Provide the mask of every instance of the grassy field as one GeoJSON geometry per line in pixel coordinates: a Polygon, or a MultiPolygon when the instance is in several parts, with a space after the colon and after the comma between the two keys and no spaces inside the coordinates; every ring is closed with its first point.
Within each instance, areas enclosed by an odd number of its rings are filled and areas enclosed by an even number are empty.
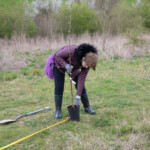
{"type": "MultiPolygon", "coordinates": [[[[98,113],[94,116],[89,115],[84,112],[83,106],[81,106],[80,115],[80,122],[68,122],[50,129],[9,148],[11,150],[59,150],[63,149],[86,150],[94,149],[95,150],[128,150],[135,149],[146,150],[150,149],[150,83],[150,56],[145,57],[135,57],[131,60],[123,60],[118,57],[115,57],[111,60],[98,59],[99,61],[96,72],[90,71],[86,80],[86,85],[91,105],[91,107],[98,113]]],[[[28,66],[23,68],[20,72],[14,72],[0,73],[0,120],[15,118],[16,116],[48,106],[52,108],[51,110],[42,112],[34,115],[23,118],[14,123],[0,126],[0,147],[4,146],[28,135],[65,119],[68,115],[67,106],[71,104],[70,87],[68,76],[66,75],[65,89],[64,92],[62,112],[62,120],[54,120],[55,109],[54,100],[54,84],[52,80],[50,80],[44,75],[43,70],[45,63],[48,57],[54,51],[50,50],[40,51],[40,50],[35,54],[27,52],[19,55],[23,57],[29,61],[28,66]]],[[[75,87],[74,90],[74,96],[75,94],[75,87]]]]}

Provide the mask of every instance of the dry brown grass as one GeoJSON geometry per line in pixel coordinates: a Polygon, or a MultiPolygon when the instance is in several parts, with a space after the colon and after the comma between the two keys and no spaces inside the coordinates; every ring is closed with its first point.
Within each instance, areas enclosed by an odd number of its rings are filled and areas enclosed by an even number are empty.
{"type": "MultiPolygon", "coordinates": [[[[55,50],[65,45],[69,44],[69,43],[68,39],[66,39],[61,35],[54,35],[50,40],[48,37],[42,38],[43,37],[38,37],[30,39],[27,38],[23,35],[19,37],[14,35],[11,39],[0,39],[0,71],[14,70],[18,70],[20,67],[25,66],[27,64],[25,59],[22,55],[22,58],[18,53],[30,52],[34,53],[36,50],[41,49],[39,50],[55,49],[55,50]]],[[[120,56],[126,59],[131,57],[135,55],[144,55],[148,52],[149,54],[150,48],[150,44],[145,45],[144,48],[137,47],[132,45],[133,44],[126,44],[129,43],[129,42],[127,38],[119,36],[111,37],[113,36],[101,36],[97,34],[95,34],[91,36],[87,33],[86,33],[82,35],[78,37],[77,37],[73,35],[71,37],[71,44],[75,44],[88,43],[94,44],[98,49],[100,51],[100,55],[101,57],[110,58],[114,56],[120,56]]],[[[148,43],[150,40],[150,35],[143,35],[142,39],[145,39],[148,43]]]]}

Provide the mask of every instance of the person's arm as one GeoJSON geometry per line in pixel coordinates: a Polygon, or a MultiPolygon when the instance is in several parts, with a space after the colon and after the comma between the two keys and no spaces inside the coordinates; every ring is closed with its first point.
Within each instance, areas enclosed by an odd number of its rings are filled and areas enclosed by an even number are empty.
{"type": "Polygon", "coordinates": [[[56,51],[55,57],[55,61],[57,65],[61,68],[65,68],[66,64],[67,64],[65,60],[69,57],[69,51],[68,47],[65,47],[61,48],[57,53],[56,51]]]}
{"type": "Polygon", "coordinates": [[[77,88],[77,92],[76,95],[81,97],[81,96],[85,82],[85,80],[89,70],[88,67],[86,70],[85,68],[81,70],[78,80],[77,88]]]}

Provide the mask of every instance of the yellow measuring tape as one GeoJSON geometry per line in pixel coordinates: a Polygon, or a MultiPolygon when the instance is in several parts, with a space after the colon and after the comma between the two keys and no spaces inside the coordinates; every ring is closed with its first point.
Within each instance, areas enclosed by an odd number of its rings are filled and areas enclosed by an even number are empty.
{"type": "Polygon", "coordinates": [[[11,144],[5,146],[1,148],[0,149],[1,150],[3,150],[9,147],[18,143],[31,137],[35,135],[48,129],[63,123],[70,120],[70,118],[66,118],[66,119],[53,125],[39,131],[29,135],[21,139],[11,143],[11,144]]]}

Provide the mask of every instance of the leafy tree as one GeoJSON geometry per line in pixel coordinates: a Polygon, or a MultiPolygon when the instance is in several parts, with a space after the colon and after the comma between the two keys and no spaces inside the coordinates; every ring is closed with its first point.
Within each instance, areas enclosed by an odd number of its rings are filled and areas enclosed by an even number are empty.
{"type": "Polygon", "coordinates": [[[14,27],[13,26],[14,20],[10,15],[10,13],[5,10],[1,8],[0,9],[0,37],[2,37],[6,36],[11,37],[12,36],[14,27]]]}
{"type": "Polygon", "coordinates": [[[144,18],[144,27],[148,28],[150,31],[150,1],[148,0],[142,0],[141,3],[140,7],[142,8],[140,8],[141,12],[141,17],[144,18]]]}
{"type": "MultiPolygon", "coordinates": [[[[81,2],[83,3],[74,3],[72,6],[72,18],[71,29],[71,33],[79,35],[86,31],[90,31],[88,32],[92,33],[98,29],[94,23],[94,22],[96,19],[95,11],[90,9],[85,3],[86,2],[81,2]]],[[[68,5],[64,2],[62,5],[62,6],[58,12],[56,14],[57,21],[60,27],[59,32],[61,32],[65,35],[69,34],[68,33],[69,24],[68,26],[70,14],[70,9],[69,5],[68,5]]]]}
{"type": "MultiPolygon", "coordinates": [[[[12,7],[9,5],[4,7],[0,6],[0,37],[2,37],[6,36],[10,38],[13,34],[14,32],[18,34],[18,35],[23,33],[30,37],[34,36],[36,34],[36,30],[37,30],[32,18],[25,12],[26,8],[25,10],[26,7],[23,2],[19,2],[14,5],[12,5],[12,7]]],[[[14,2],[14,1],[15,0],[11,1],[14,2]]]]}

